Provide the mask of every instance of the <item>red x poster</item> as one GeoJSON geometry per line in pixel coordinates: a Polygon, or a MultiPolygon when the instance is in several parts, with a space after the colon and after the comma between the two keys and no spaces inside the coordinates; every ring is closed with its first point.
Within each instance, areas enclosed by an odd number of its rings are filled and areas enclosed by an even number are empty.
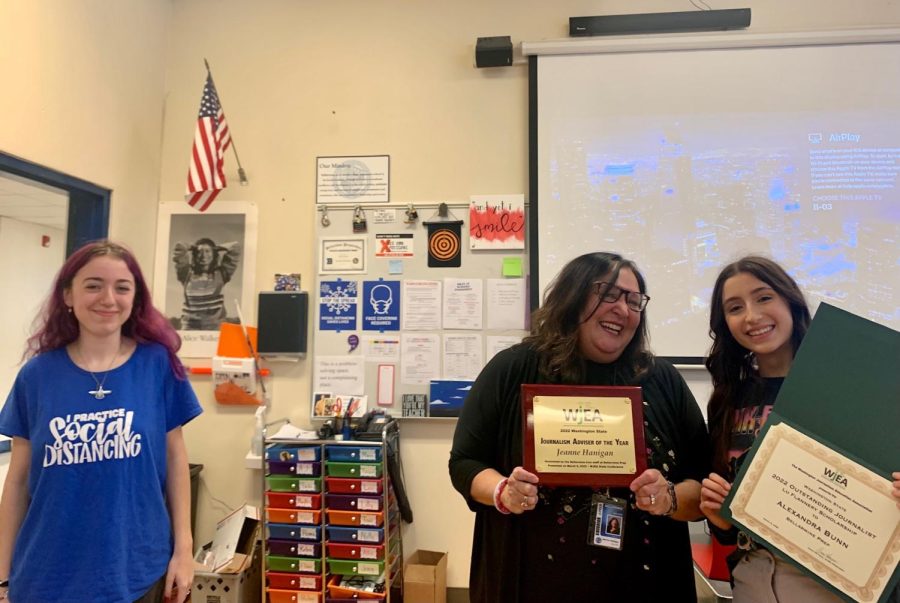
{"type": "Polygon", "coordinates": [[[394,234],[376,234],[375,257],[390,258],[414,257],[414,249],[413,245],[414,237],[413,233],[398,233],[394,234]]]}

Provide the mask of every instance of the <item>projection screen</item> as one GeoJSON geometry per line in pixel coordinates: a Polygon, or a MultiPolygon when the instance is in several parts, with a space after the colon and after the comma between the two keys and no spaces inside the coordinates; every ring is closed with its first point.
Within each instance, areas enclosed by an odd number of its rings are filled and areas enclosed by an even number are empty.
{"type": "Polygon", "coordinates": [[[531,271],[534,308],[559,269],[571,258],[590,251],[612,250],[635,260],[647,278],[651,302],[647,310],[653,351],[681,362],[698,363],[709,349],[708,309],[713,282],[721,266],[747,253],[761,253],[780,261],[803,288],[814,309],[822,300],[900,330],[900,196],[897,181],[900,163],[900,31],[878,30],[829,34],[762,36],[741,32],[683,37],[565,41],[522,45],[530,61],[530,135],[531,271]]]}

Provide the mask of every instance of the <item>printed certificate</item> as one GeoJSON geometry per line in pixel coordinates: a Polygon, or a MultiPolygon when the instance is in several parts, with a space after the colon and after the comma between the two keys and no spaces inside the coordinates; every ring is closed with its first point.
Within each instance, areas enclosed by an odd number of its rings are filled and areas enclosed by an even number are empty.
{"type": "Polygon", "coordinates": [[[646,468],[641,391],[638,387],[568,386],[523,384],[522,399],[524,468],[540,477],[542,484],[597,487],[610,486],[626,486],[646,468]]]}
{"type": "Polygon", "coordinates": [[[367,273],[366,261],[367,257],[367,241],[365,237],[321,237],[320,242],[320,257],[319,274],[360,273],[367,273]]]}
{"type": "Polygon", "coordinates": [[[730,503],[730,512],[733,519],[773,547],[778,549],[846,595],[860,602],[873,602],[879,599],[900,559],[900,510],[891,494],[891,482],[787,424],[782,422],[768,425],[730,503]]]}

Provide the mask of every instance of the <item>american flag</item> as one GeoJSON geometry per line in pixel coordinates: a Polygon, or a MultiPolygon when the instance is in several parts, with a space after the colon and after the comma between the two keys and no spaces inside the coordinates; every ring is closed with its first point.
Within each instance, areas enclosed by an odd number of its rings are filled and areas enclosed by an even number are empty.
{"type": "Polygon", "coordinates": [[[211,75],[207,76],[197,121],[186,190],[186,200],[188,204],[202,212],[206,211],[226,184],[224,173],[224,155],[231,143],[230,133],[211,75]]]}

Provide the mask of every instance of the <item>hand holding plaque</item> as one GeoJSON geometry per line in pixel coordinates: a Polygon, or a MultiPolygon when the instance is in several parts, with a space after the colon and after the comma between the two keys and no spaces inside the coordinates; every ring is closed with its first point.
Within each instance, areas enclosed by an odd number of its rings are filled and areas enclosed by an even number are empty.
{"type": "Polygon", "coordinates": [[[538,385],[522,384],[522,401],[524,468],[540,477],[541,484],[553,486],[575,486],[594,487],[627,486],[646,469],[647,463],[644,439],[641,388],[635,387],[538,385]]]}

